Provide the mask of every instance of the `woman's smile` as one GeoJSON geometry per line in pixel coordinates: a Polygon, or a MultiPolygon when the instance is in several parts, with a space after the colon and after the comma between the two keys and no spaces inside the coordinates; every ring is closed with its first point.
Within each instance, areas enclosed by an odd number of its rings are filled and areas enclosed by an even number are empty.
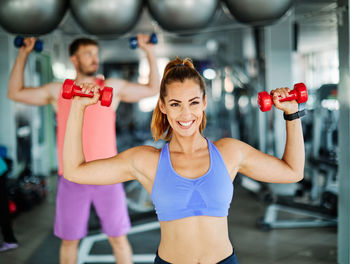
{"type": "Polygon", "coordinates": [[[185,129],[187,129],[191,127],[191,126],[194,122],[194,120],[189,121],[185,122],[187,121],[179,121],[177,122],[180,126],[181,127],[185,129]]]}

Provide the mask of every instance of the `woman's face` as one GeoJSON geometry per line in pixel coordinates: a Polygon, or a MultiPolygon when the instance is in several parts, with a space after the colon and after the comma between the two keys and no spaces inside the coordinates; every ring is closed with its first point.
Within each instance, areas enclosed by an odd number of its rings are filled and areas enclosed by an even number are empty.
{"type": "Polygon", "coordinates": [[[173,130],[173,133],[176,133],[182,136],[190,136],[199,131],[199,128],[202,121],[204,111],[207,105],[207,97],[203,98],[203,93],[201,92],[199,84],[192,80],[188,79],[183,82],[174,82],[166,86],[166,93],[167,95],[164,99],[164,105],[160,100],[160,109],[162,113],[166,114],[169,123],[173,130]]]}

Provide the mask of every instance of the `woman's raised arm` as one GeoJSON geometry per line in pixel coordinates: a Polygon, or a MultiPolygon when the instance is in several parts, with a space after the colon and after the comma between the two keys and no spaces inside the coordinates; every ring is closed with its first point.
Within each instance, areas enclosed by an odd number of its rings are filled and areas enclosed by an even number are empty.
{"type": "Polygon", "coordinates": [[[70,181],[82,184],[89,184],[100,185],[117,183],[135,179],[133,171],[133,160],[137,155],[138,149],[143,147],[132,148],[111,158],[104,159],[88,162],[86,162],[83,152],[82,137],[82,130],[85,108],[89,105],[97,103],[99,97],[98,86],[94,84],[82,84],[82,91],[87,93],[94,92],[94,98],[82,97],[75,97],[72,102],[70,112],[67,123],[66,131],[63,150],[63,176],[70,181]]]}
{"type": "MultiPolygon", "coordinates": [[[[284,153],[282,159],[277,158],[263,153],[253,148],[246,146],[242,146],[243,154],[242,163],[240,167],[240,171],[250,177],[263,181],[269,182],[284,183],[300,181],[303,177],[305,160],[305,153],[303,136],[301,122],[300,118],[290,121],[286,121],[286,141],[284,153]]],[[[298,111],[298,103],[294,100],[280,103],[279,99],[287,97],[290,90],[289,88],[279,88],[270,92],[273,97],[273,102],[275,106],[286,114],[291,114],[298,111]]]]}

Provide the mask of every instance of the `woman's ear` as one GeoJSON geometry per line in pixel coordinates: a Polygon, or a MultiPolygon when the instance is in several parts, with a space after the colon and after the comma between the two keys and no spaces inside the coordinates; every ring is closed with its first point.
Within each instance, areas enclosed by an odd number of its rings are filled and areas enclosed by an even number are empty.
{"type": "Polygon", "coordinates": [[[204,111],[205,110],[207,106],[207,96],[206,94],[203,100],[204,107],[204,111]]]}
{"type": "Polygon", "coordinates": [[[158,103],[160,111],[164,114],[166,114],[166,111],[165,106],[161,99],[159,99],[158,103]]]}

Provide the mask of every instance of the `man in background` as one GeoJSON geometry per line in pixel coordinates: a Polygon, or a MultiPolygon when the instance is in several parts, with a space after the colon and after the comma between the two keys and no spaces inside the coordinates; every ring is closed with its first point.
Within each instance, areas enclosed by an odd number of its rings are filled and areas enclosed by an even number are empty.
{"type": "MultiPolygon", "coordinates": [[[[59,166],[58,171],[58,187],[56,201],[56,210],[54,232],[62,241],[60,251],[60,264],[72,264],[77,262],[79,240],[87,235],[88,223],[91,203],[94,206],[101,223],[102,229],[107,235],[115,256],[119,264],[132,264],[132,251],[126,235],[130,227],[130,221],[127,209],[125,193],[122,184],[103,186],[95,186],[75,184],[66,180],[62,177],[63,173],[62,158],[63,143],[67,119],[70,110],[71,100],[63,99],[61,95],[62,83],[56,82],[48,83],[38,87],[29,87],[24,85],[23,76],[25,66],[28,56],[33,50],[36,38],[28,38],[23,41],[25,45],[20,48],[9,79],[8,97],[15,101],[38,106],[51,104],[57,113],[57,145],[59,166]]],[[[148,42],[149,37],[144,35],[138,35],[138,45],[146,54],[150,68],[149,81],[146,85],[130,82],[126,80],[111,78],[104,80],[102,86],[113,87],[113,100],[110,107],[105,107],[97,104],[88,108],[85,117],[83,131],[83,144],[86,161],[110,157],[117,154],[116,146],[115,113],[120,102],[136,102],[143,98],[156,95],[159,91],[159,78],[154,46],[148,42]]],[[[102,81],[95,77],[99,65],[98,44],[95,40],[87,38],[80,38],[73,41],[69,47],[70,59],[76,70],[75,84],[79,85],[88,82],[97,82],[100,86],[102,81]]]]}

